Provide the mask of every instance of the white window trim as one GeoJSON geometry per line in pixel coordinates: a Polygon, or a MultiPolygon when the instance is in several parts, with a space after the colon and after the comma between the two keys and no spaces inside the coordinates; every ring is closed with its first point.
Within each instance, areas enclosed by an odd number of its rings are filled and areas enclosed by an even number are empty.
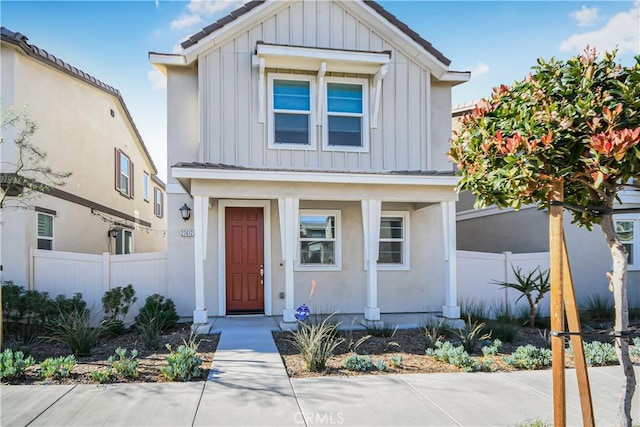
{"type": "Polygon", "coordinates": [[[54,247],[55,225],[55,216],[51,214],[41,212],[37,212],[36,219],[36,248],[37,246],[37,241],[40,240],[47,240],[51,241],[51,249],[49,250],[55,250],[54,247]],[[51,217],[51,237],[46,236],[42,236],[39,234],[38,225],[38,216],[40,216],[41,215],[51,217]]]}
{"type": "MultiPolygon", "coordinates": [[[[325,210],[299,209],[299,218],[304,215],[316,215],[335,216],[335,234],[334,243],[335,265],[325,265],[317,264],[313,265],[305,264],[301,264],[301,241],[299,227],[296,231],[297,239],[297,245],[296,249],[297,253],[296,260],[295,271],[342,271],[342,253],[341,248],[342,244],[341,221],[341,210],[325,210]]],[[[329,241],[332,239],[324,239],[329,241]]]]}
{"type": "Polygon", "coordinates": [[[149,197],[150,179],[150,175],[146,171],[144,172],[143,173],[143,200],[149,202],[149,197]]]}
{"type": "Polygon", "coordinates": [[[119,155],[119,161],[120,165],[119,172],[120,173],[119,178],[119,188],[118,188],[120,192],[128,197],[131,197],[131,159],[121,151],[118,151],[119,155]],[[123,157],[127,161],[128,167],[127,166],[128,171],[126,174],[123,172],[122,165],[122,161],[123,157]],[[127,177],[127,188],[123,188],[122,183],[122,176],[127,177]]]}
{"type": "Polygon", "coordinates": [[[154,213],[156,217],[161,218],[165,215],[163,215],[164,207],[164,195],[160,188],[158,187],[154,187],[154,213]]]}
{"type": "MultiPolygon", "coordinates": [[[[322,147],[323,151],[354,152],[369,152],[370,141],[369,140],[369,81],[365,78],[358,78],[336,77],[328,76],[324,78],[324,86],[322,90],[324,98],[323,103],[324,108],[322,112],[323,116],[322,147]],[[338,146],[329,146],[328,123],[328,83],[339,83],[355,85],[358,84],[362,85],[362,100],[363,104],[362,109],[362,147],[338,146]]],[[[354,115],[350,114],[339,113],[331,115],[339,116],[354,117],[354,115]]]]}
{"type": "MultiPolygon", "coordinates": [[[[267,89],[268,93],[268,116],[267,120],[268,142],[268,148],[278,150],[282,149],[305,150],[317,150],[316,133],[316,95],[317,91],[316,86],[315,76],[291,74],[273,73],[269,73],[267,89]],[[273,80],[309,81],[310,96],[309,125],[309,144],[281,144],[275,142],[275,118],[274,105],[273,80]]],[[[287,113],[287,112],[300,113],[297,111],[281,110],[278,112],[287,113]]]]}
{"type": "MultiPolygon", "coordinates": [[[[114,243],[115,248],[114,250],[114,254],[121,255],[130,255],[125,253],[124,248],[125,242],[124,233],[127,232],[131,234],[131,250],[130,254],[134,254],[135,252],[135,241],[133,231],[134,230],[122,228],[119,231],[123,236],[121,240],[121,244],[124,245],[120,248],[122,253],[118,253],[118,248],[116,244],[114,243]]],[[[117,238],[116,241],[117,243],[117,238]]]]}
{"type": "MultiPolygon", "coordinates": [[[[389,271],[410,270],[410,254],[409,250],[410,246],[410,225],[409,220],[410,216],[408,211],[381,211],[381,219],[387,217],[402,217],[403,222],[402,258],[403,262],[400,264],[386,264],[378,263],[377,267],[379,271],[389,271]]],[[[397,239],[386,239],[380,238],[378,242],[387,241],[397,241],[397,239]]]]}
{"type": "Polygon", "coordinates": [[[633,259],[631,259],[628,265],[628,271],[640,271],[640,222],[635,215],[631,214],[632,215],[616,215],[614,221],[614,227],[617,222],[627,221],[631,221],[633,224],[633,253],[633,259]]]}

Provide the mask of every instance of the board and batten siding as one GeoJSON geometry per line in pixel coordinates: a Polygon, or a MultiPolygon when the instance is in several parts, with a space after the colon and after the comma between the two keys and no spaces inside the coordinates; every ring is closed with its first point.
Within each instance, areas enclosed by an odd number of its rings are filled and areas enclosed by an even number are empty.
{"type": "MultiPolygon", "coordinates": [[[[415,62],[395,46],[382,38],[371,26],[357,18],[334,1],[309,1],[287,3],[273,15],[244,32],[218,44],[198,58],[198,76],[200,96],[200,121],[201,161],[253,167],[286,168],[304,170],[366,170],[375,171],[449,169],[445,153],[450,133],[450,111],[441,117],[431,110],[429,103],[447,104],[450,110],[450,90],[434,90],[429,69],[415,62]],[[370,129],[370,142],[368,152],[327,151],[322,149],[322,126],[316,126],[316,150],[268,149],[267,119],[263,124],[258,122],[258,68],[252,66],[252,56],[258,41],[285,45],[369,51],[391,51],[391,61],[382,84],[382,95],[377,128],[370,129]],[[434,135],[443,140],[430,147],[429,139],[434,136],[428,126],[434,122],[446,128],[434,135]],[[444,99],[433,100],[434,95],[444,99]]],[[[300,71],[267,69],[267,73],[276,71],[280,73],[305,73],[300,71]]],[[[373,76],[366,76],[371,86],[373,76]]],[[[368,98],[373,102],[371,87],[368,98]]]]}

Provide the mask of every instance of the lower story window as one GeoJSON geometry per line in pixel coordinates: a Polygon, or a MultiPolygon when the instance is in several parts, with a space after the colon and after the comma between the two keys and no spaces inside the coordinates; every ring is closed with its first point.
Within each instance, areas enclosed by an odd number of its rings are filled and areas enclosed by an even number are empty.
{"type": "Polygon", "coordinates": [[[53,250],[53,215],[42,213],[38,213],[37,220],[37,248],[45,250],[53,250]]]}
{"type": "Polygon", "coordinates": [[[115,240],[116,240],[115,254],[129,254],[133,253],[133,236],[131,230],[120,229],[118,232],[115,240]]]}
{"type": "Polygon", "coordinates": [[[408,268],[408,212],[382,212],[380,227],[379,252],[378,265],[379,269],[397,269],[408,268]]]}
{"type": "Polygon", "coordinates": [[[640,256],[637,249],[637,244],[640,239],[639,235],[640,233],[640,221],[634,220],[617,220],[615,224],[616,233],[621,242],[624,246],[627,252],[629,268],[636,269],[640,268],[640,256]]]}
{"type": "Polygon", "coordinates": [[[341,269],[340,238],[340,215],[339,211],[305,211],[300,211],[299,222],[299,267],[305,268],[308,267],[322,269],[341,269]]]}

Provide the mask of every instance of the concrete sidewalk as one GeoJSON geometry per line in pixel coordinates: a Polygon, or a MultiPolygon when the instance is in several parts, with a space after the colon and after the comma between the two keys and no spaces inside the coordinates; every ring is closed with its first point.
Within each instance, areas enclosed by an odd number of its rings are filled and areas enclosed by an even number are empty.
{"type": "MultiPolygon", "coordinates": [[[[553,411],[551,371],[521,371],[509,373],[466,373],[379,375],[294,379],[289,379],[270,334],[277,326],[275,318],[256,317],[252,318],[220,318],[213,326],[213,331],[221,331],[221,336],[209,381],[194,383],[158,383],[62,386],[0,386],[1,426],[241,426],[309,426],[320,425],[375,426],[514,426],[527,420],[538,419],[552,423],[553,411]]],[[[618,396],[623,381],[621,369],[617,366],[589,369],[596,418],[599,426],[612,425],[615,418],[618,396]]],[[[574,370],[567,370],[567,405],[568,425],[581,425],[580,408],[574,370]]],[[[636,395],[633,415],[636,422],[640,419],[636,395]]]]}

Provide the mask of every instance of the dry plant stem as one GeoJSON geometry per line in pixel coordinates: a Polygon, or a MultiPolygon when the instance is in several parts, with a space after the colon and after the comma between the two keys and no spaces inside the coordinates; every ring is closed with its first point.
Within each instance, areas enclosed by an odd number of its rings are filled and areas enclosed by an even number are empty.
{"type": "MultiPolygon", "coordinates": [[[[612,215],[603,215],[601,225],[611,252],[613,263],[612,283],[615,308],[615,319],[614,328],[617,333],[628,331],[629,327],[629,319],[627,289],[627,255],[624,247],[620,242],[616,234],[612,215]]],[[[628,336],[616,336],[615,341],[616,352],[625,377],[625,383],[621,390],[618,415],[615,425],[628,427],[632,426],[631,411],[631,404],[636,384],[636,380],[633,365],[629,353],[629,345],[628,336]]],[[[607,206],[613,207],[613,196],[607,196],[607,206]]]]}

